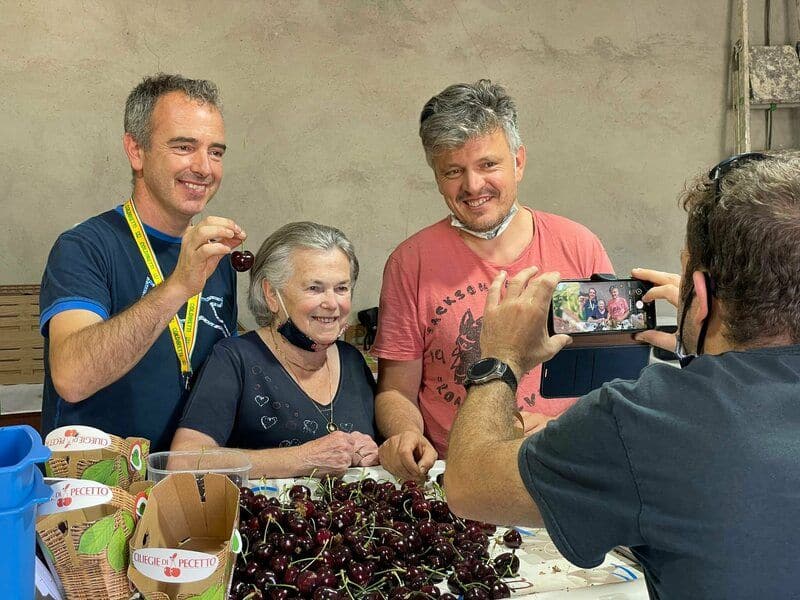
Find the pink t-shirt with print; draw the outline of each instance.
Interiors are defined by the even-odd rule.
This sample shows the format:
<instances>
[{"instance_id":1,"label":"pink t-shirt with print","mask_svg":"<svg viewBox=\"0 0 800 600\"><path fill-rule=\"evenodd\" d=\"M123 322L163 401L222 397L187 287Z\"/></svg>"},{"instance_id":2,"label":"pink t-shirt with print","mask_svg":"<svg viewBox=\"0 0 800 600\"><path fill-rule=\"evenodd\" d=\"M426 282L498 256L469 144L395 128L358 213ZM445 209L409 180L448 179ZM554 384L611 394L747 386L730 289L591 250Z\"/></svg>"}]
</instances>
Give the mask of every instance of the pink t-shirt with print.
<instances>
[{"instance_id":1,"label":"pink t-shirt with print","mask_svg":"<svg viewBox=\"0 0 800 600\"><path fill-rule=\"evenodd\" d=\"M543 271L558 271L562 278L585 278L594 273L613 273L613 267L599 239L585 227L566 218L522 207L533 215L535 234L531 242L516 261L508 265L497 265L479 258L462 240L447 218L422 230L399 245L389 257L384 270L379 310L379 324L372 354L380 358L400 361L422 359L423 371L418 400L425 425L425 433L435 446L441 458L446 456L448 434L458 409L465 396L464 380L468 367L480 358L479 340L484 306L489 285L500 270L505 269L511 277L527 266L536 265ZM537 367L521 379L517 394L517 403L520 410L556 416L573 404L574 398L544 399L538 395L541 368Z\"/></svg>"}]
</instances>

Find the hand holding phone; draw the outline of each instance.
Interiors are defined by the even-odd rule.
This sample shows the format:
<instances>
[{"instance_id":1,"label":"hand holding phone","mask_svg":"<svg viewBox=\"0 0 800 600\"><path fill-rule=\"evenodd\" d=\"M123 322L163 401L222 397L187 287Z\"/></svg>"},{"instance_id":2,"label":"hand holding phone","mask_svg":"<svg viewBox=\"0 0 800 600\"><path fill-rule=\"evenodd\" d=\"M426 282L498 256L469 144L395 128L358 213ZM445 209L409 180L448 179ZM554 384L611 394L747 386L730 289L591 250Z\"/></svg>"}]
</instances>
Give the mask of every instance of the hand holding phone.
<instances>
[{"instance_id":1,"label":"hand holding phone","mask_svg":"<svg viewBox=\"0 0 800 600\"><path fill-rule=\"evenodd\" d=\"M665 300L678 309L681 283L681 276L677 274L649 269L636 268L632 270L632 274L637 278L651 283L652 285L646 296L646 301ZM676 344L676 335L670 332L649 330L637 335L638 341L645 342L670 354L674 351ZM662 358L656 354L657 357Z\"/></svg>"}]
</instances>

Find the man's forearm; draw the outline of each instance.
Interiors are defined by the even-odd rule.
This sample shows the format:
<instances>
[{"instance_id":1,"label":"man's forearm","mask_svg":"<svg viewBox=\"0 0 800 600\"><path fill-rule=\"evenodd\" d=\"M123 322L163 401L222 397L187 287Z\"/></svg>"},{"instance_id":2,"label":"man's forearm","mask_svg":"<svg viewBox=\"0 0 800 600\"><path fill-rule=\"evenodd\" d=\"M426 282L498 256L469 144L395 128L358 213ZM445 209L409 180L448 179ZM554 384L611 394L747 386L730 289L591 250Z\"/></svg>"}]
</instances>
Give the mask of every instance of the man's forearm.
<instances>
[{"instance_id":1,"label":"man's forearm","mask_svg":"<svg viewBox=\"0 0 800 600\"><path fill-rule=\"evenodd\" d=\"M396 390L388 390L378 393L375 400L375 408L377 427L385 439L405 431L413 430L424 433L424 426L422 415L415 403Z\"/></svg>"},{"instance_id":2,"label":"man's forearm","mask_svg":"<svg viewBox=\"0 0 800 600\"><path fill-rule=\"evenodd\" d=\"M52 338L50 349L51 372L56 389L63 398L70 402L79 402L121 378L137 364L164 330L171 319L188 299L180 289L165 283L152 290L129 308L108 320L90 325L69 334L54 344Z\"/></svg>"},{"instance_id":3,"label":"man's forearm","mask_svg":"<svg viewBox=\"0 0 800 600\"><path fill-rule=\"evenodd\" d=\"M514 394L506 383L498 381L477 385L470 389L467 398L460 408L458 417L451 431L449 442L450 453L455 455L456 460L473 453L477 454L481 452L480 448L519 437L515 428L517 407ZM448 460L448 469L452 466Z\"/></svg>"},{"instance_id":4,"label":"man's forearm","mask_svg":"<svg viewBox=\"0 0 800 600\"><path fill-rule=\"evenodd\" d=\"M452 509L457 515L496 523L541 526L542 522L538 511L520 477L517 462L520 446L524 441L514 427L516 407L515 397L506 383L496 381L476 386L471 389L451 431L445 481L445 492Z\"/></svg>"}]
</instances>

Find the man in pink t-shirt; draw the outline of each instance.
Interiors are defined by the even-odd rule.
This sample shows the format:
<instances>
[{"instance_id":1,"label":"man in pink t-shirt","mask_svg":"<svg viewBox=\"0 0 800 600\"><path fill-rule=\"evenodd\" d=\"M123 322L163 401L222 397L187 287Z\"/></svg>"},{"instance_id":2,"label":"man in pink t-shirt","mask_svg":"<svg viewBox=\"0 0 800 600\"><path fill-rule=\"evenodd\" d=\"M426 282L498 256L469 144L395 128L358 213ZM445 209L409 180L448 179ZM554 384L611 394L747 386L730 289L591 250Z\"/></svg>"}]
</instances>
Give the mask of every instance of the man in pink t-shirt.
<instances>
[{"instance_id":1,"label":"man in pink t-shirt","mask_svg":"<svg viewBox=\"0 0 800 600\"><path fill-rule=\"evenodd\" d=\"M612 286L608 289L612 297L607 304L607 308L609 316L612 320L619 322L628 317L629 313L629 306L627 301L623 298L619 296L619 288L616 286Z\"/></svg>"},{"instance_id":2,"label":"man in pink t-shirt","mask_svg":"<svg viewBox=\"0 0 800 600\"><path fill-rule=\"evenodd\" d=\"M483 79L477 83L452 85L426 103L420 118L420 134L427 159L451 215L411 236L392 253L385 266L376 340L371 352L380 359L375 421L386 440L380 449L381 464L396 476L406 479L421 479L437 457L446 457L448 433L464 398L469 368L482 357L479 343L483 309L489 285L501 269L511 276L532 264L544 271L558 271L562 278L580 278L614 271L600 240L586 228L568 219L519 206L516 189L524 174L527 153L519 137L515 104L502 87ZM516 396L526 432L530 432L571 405L575 399L544 399L539 396L540 368L520 379Z\"/></svg>"}]
</instances>

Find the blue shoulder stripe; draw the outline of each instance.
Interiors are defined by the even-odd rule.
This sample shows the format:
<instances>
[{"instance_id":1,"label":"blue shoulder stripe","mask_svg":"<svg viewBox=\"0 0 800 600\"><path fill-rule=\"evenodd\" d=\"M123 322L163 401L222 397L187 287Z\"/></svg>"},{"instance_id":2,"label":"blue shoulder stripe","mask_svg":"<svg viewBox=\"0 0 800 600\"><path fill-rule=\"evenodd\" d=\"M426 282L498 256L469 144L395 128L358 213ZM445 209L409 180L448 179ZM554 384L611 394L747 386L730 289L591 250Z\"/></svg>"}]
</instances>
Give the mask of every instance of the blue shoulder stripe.
<instances>
[{"instance_id":1,"label":"blue shoulder stripe","mask_svg":"<svg viewBox=\"0 0 800 600\"><path fill-rule=\"evenodd\" d=\"M47 326L50 319L57 314L69 310L76 309L87 310L96 314L104 320L108 319L109 315L105 307L96 301L91 299L78 297L66 297L58 300L45 310L40 313L39 325L42 336L48 336Z\"/></svg>"}]
</instances>

